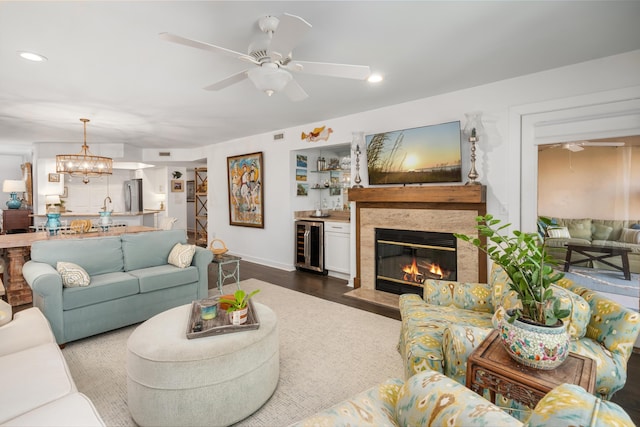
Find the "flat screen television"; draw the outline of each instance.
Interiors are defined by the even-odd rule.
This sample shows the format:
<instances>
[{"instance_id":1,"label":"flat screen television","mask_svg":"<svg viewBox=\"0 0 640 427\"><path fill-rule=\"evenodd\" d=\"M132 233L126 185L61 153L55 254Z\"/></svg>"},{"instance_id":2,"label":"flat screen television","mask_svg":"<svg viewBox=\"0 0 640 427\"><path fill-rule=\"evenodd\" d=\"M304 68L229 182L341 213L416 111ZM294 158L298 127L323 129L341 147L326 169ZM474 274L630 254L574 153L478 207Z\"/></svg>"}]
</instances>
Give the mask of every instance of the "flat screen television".
<instances>
[{"instance_id":1,"label":"flat screen television","mask_svg":"<svg viewBox=\"0 0 640 427\"><path fill-rule=\"evenodd\" d=\"M369 185L433 183L462 182L461 155L461 136L460 121L445 123L375 134L366 136L366 147Z\"/></svg>"}]
</instances>

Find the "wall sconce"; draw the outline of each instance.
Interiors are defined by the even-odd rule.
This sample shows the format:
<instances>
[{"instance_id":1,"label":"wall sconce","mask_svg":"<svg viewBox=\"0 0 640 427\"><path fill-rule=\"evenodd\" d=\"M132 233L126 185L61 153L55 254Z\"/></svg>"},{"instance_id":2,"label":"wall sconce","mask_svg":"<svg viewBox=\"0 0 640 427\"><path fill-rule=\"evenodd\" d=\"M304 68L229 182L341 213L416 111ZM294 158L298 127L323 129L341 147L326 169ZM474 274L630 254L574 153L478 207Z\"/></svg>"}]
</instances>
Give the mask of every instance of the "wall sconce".
<instances>
[{"instance_id":1,"label":"wall sconce","mask_svg":"<svg viewBox=\"0 0 640 427\"><path fill-rule=\"evenodd\" d=\"M480 140L480 135L484 134L484 129L481 118L482 116L482 112L472 112L470 113L465 113L466 119L466 123L463 131L465 135L467 135L471 146L470 150L471 154L470 156L471 166L468 176L468 180L464 185L480 185L480 182L476 181L479 176L475 167L476 155L475 153L476 149L476 142Z\"/></svg>"},{"instance_id":2,"label":"wall sconce","mask_svg":"<svg viewBox=\"0 0 640 427\"><path fill-rule=\"evenodd\" d=\"M354 184L351 188L364 188L361 184L361 178L359 172L360 161L361 147L364 147L364 132L352 132L352 142L351 147L355 155L355 173Z\"/></svg>"}]
</instances>

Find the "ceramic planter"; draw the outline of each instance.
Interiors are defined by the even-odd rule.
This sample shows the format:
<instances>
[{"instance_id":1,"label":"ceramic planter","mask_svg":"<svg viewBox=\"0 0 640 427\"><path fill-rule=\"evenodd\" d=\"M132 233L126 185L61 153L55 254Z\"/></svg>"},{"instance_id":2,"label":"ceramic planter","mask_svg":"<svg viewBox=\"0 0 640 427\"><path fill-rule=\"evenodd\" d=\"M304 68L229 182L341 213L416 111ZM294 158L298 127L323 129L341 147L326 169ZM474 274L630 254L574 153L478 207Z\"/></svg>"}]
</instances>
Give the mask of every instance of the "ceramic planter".
<instances>
[{"instance_id":1,"label":"ceramic planter","mask_svg":"<svg viewBox=\"0 0 640 427\"><path fill-rule=\"evenodd\" d=\"M515 320L511 325L505 317L499 324L500 337L508 353L514 360L523 365L542 370L551 370L561 365L568 356L569 348L569 336L565 323L557 326L546 326Z\"/></svg>"},{"instance_id":2,"label":"ceramic planter","mask_svg":"<svg viewBox=\"0 0 640 427\"><path fill-rule=\"evenodd\" d=\"M233 311L228 313L229 317L229 321L234 325L240 325L246 323L248 316L248 306L245 308Z\"/></svg>"}]
</instances>

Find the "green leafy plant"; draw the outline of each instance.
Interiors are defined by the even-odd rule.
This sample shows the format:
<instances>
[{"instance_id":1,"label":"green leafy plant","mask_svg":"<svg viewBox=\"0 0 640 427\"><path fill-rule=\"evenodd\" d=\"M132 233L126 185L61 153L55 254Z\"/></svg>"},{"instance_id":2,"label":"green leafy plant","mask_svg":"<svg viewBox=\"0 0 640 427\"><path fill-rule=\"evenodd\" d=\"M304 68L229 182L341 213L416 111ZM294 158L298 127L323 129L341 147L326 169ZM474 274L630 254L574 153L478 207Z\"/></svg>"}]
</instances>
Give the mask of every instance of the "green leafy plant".
<instances>
[{"instance_id":1,"label":"green leafy plant","mask_svg":"<svg viewBox=\"0 0 640 427\"><path fill-rule=\"evenodd\" d=\"M260 292L260 289L255 290L248 294L243 290L239 290L235 291L234 295L234 299L225 298L221 298L218 302L228 304L227 312L231 312L243 309L247 306L249 299L259 292Z\"/></svg>"},{"instance_id":2,"label":"green leafy plant","mask_svg":"<svg viewBox=\"0 0 640 427\"><path fill-rule=\"evenodd\" d=\"M559 319L567 317L571 312L567 309L561 309L560 300L555 297L550 286L562 278L564 274L554 270L552 266L557 264L547 252L545 247L537 233L527 233L517 230L513 231L510 237L507 232L510 223L504 224L490 214L476 217L478 233L486 238L486 244L477 237L454 233L455 237L461 240L472 244L487 254L491 260L502 267L510 279L510 286L516 293L522 305L522 309L517 309L510 314L508 321L511 323L517 318L527 319L535 323L551 326L557 324ZM546 218L540 218L546 225L550 225L550 219Z\"/></svg>"}]
</instances>

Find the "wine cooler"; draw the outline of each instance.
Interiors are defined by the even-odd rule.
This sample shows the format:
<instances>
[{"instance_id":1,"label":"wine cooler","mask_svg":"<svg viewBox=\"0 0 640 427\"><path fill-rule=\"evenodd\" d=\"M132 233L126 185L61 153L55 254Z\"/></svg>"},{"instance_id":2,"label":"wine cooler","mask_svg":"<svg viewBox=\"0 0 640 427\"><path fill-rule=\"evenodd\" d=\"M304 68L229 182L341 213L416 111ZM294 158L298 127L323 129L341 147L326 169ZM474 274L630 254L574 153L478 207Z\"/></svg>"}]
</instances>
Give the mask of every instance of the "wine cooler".
<instances>
[{"instance_id":1,"label":"wine cooler","mask_svg":"<svg viewBox=\"0 0 640 427\"><path fill-rule=\"evenodd\" d=\"M324 263L324 223L320 222L299 220L295 222L295 268L309 270L325 274Z\"/></svg>"}]
</instances>

